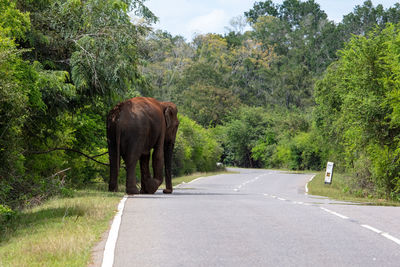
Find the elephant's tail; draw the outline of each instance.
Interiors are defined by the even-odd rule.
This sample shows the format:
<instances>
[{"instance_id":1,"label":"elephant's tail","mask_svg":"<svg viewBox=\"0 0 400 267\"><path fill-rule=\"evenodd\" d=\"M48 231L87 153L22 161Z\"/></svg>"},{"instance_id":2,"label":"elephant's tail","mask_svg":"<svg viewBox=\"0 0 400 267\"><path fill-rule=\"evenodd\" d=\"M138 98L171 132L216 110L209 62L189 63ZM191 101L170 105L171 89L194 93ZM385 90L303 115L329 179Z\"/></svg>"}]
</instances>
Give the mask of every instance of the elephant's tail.
<instances>
[{"instance_id":1,"label":"elephant's tail","mask_svg":"<svg viewBox=\"0 0 400 267\"><path fill-rule=\"evenodd\" d=\"M110 169L109 191L118 191L118 176L120 165L120 144L121 134L119 125L116 121L108 120L107 123L107 137L109 157Z\"/></svg>"},{"instance_id":2,"label":"elephant's tail","mask_svg":"<svg viewBox=\"0 0 400 267\"><path fill-rule=\"evenodd\" d=\"M120 167L120 159L121 153L120 155L121 140L120 142L121 138L121 131L119 126L117 123L116 128L116 148L117 152L116 150L117 160L116 160L118 171Z\"/></svg>"}]
</instances>

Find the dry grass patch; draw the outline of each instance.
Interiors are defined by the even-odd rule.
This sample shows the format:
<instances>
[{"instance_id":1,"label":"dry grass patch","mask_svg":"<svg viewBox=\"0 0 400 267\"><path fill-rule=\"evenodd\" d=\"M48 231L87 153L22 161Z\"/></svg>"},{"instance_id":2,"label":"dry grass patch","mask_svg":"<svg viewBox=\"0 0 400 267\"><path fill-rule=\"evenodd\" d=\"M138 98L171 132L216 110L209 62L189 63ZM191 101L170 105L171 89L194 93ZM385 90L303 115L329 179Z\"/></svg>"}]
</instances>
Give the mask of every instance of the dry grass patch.
<instances>
[{"instance_id":1,"label":"dry grass patch","mask_svg":"<svg viewBox=\"0 0 400 267\"><path fill-rule=\"evenodd\" d=\"M100 239L103 232L107 230L110 221L115 213L122 194L114 194L103 192L94 192L82 191L75 194L78 196L71 198L61 198L53 199L42 205L22 212L5 225L2 226L0 240L0 266L87 266L90 260L90 255L91 249Z\"/></svg>"},{"instance_id":2,"label":"dry grass patch","mask_svg":"<svg viewBox=\"0 0 400 267\"><path fill-rule=\"evenodd\" d=\"M378 198L373 195L367 194L359 190L352 190L351 185L349 181L349 175L339 173L335 173L332 179L332 184L328 185L324 183L324 172L319 172L315 177L308 185L309 190L309 194L315 195L324 196L337 200L341 200L355 202L364 204L368 205L391 206L400 206L400 202L393 201L385 199Z\"/></svg>"},{"instance_id":3,"label":"dry grass patch","mask_svg":"<svg viewBox=\"0 0 400 267\"><path fill-rule=\"evenodd\" d=\"M54 198L39 206L20 212L8 222L0 225L0 267L13 266L86 266L90 263L91 249L101 239L101 235L108 229L110 221L114 216L123 193L110 193L99 190L76 191L74 198ZM222 174L228 172L214 172L210 173L199 173L173 179L173 185L193 180L200 177ZM97 184L98 188L107 188L106 184ZM122 185L120 191L125 190Z\"/></svg>"}]
</instances>

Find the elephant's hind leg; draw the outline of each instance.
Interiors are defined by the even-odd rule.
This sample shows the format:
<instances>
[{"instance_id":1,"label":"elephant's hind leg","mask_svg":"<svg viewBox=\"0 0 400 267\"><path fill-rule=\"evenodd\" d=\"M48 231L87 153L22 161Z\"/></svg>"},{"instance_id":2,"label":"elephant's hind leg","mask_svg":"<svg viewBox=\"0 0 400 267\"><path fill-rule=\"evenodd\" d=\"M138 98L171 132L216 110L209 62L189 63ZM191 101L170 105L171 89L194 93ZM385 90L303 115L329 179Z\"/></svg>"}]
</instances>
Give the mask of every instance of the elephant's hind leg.
<instances>
[{"instance_id":1,"label":"elephant's hind leg","mask_svg":"<svg viewBox=\"0 0 400 267\"><path fill-rule=\"evenodd\" d=\"M160 185L160 181L155 179L152 179L149 167L150 155L142 155L141 160L140 158L141 174L141 181L142 189L141 187L140 193L147 194L154 194L157 190Z\"/></svg>"},{"instance_id":2,"label":"elephant's hind leg","mask_svg":"<svg viewBox=\"0 0 400 267\"><path fill-rule=\"evenodd\" d=\"M109 169L110 173L109 177L109 191L112 192L117 192L118 190L118 178L120 163L120 156L117 142L116 141L115 133L111 130L107 128L107 138L109 158L110 167Z\"/></svg>"},{"instance_id":3,"label":"elephant's hind leg","mask_svg":"<svg viewBox=\"0 0 400 267\"><path fill-rule=\"evenodd\" d=\"M125 159L124 159L126 166L126 193L129 194L139 194L139 191L136 185L136 176L135 172L136 166L138 159L137 157L129 157Z\"/></svg>"},{"instance_id":4,"label":"elephant's hind leg","mask_svg":"<svg viewBox=\"0 0 400 267\"><path fill-rule=\"evenodd\" d=\"M164 159L163 142L159 141L159 142L154 149L152 157L152 164L154 175L154 179L158 180L160 184L163 182L163 173Z\"/></svg>"},{"instance_id":5,"label":"elephant's hind leg","mask_svg":"<svg viewBox=\"0 0 400 267\"><path fill-rule=\"evenodd\" d=\"M118 190L118 182L119 164L119 157L113 154L115 154L115 152L110 152L110 171L109 190L111 192L117 192Z\"/></svg>"},{"instance_id":6,"label":"elephant's hind leg","mask_svg":"<svg viewBox=\"0 0 400 267\"><path fill-rule=\"evenodd\" d=\"M146 187L146 186L151 178L151 176L149 168L150 155L149 154L145 154L140 157L140 162L141 180L141 188L140 193L143 194L147 194L149 193Z\"/></svg>"}]
</instances>

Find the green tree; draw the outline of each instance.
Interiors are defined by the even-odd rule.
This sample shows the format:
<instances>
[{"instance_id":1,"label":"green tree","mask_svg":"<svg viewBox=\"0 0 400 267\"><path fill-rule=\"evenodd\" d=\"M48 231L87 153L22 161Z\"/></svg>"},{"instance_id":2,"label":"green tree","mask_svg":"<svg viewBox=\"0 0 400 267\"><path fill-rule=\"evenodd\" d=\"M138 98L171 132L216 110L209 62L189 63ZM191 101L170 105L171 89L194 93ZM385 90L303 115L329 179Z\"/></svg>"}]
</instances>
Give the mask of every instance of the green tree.
<instances>
[{"instance_id":1,"label":"green tree","mask_svg":"<svg viewBox=\"0 0 400 267\"><path fill-rule=\"evenodd\" d=\"M386 9L380 4L376 6L374 6L371 0L366 0L368 1L364 1L363 5L357 5L352 12L344 16L342 22L338 25L342 33L342 37L346 41L350 38L352 34L357 35L366 35L369 31L374 29L377 25L381 28L385 27L386 23L396 23L400 22L400 3L396 3L393 7Z\"/></svg>"},{"instance_id":2,"label":"green tree","mask_svg":"<svg viewBox=\"0 0 400 267\"><path fill-rule=\"evenodd\" d=\"M265 112L261 107L248 107L244 106L239 109L232 112L230 119L217 129L219 136L219 140L224 148L224 152L223 159L226 164L245 167L262 167L262 162L254 158L253 153L253 149L261 138L263 138L265 134L271 126L271 121Z\"/></svg>"},{"instance_id":3,"label":"green tree","mask_svg":"<svg viewBox=\"0 0 400 267\"><path fill-rule=\"evenodd\" d=\"M183 115L179 115L180 124L175 146L173 160L173 174L176 175L189 174L196 171L200 171L204 172L208 171L212 171L216 169L216 164L219 160L222 152L220 145L216 140L216 138L211 130L205 129L194 121Z\"/></svg>"},{"instance_id":4,"label":"green tree","mask_svg":"<svg viewBox=\"0 0 400 267\"><path fill-rule=\"evenodd\" d=\"M175 100L175 96L177 88L177 84L183 79L185 69L189 67L195 54L194 48L184 41L183 37L177 36L174 37L169 33L158 30L147 37L143 36L141 39L140 46L143 56L142 64L140 66L141 72L151 86L151 92L145 93L143 95L153 96L158 99L165 101Z\"/></svg>"},{"instance_id":5,"label":"green tree","mask_svg":"<svg viewBox=\"0 0 400 267\"><path fill-rule=\"evenodd\" d=\"M181 107L180 109L184 114L189 116L205 127L213 126L220 123L226 116L233 105L238 105L239 101L229 88L231 82L230 77L229 52L226 41L223 37L216 35L210 34L208 35L198 35L194 41L193 48L195 52L190 63L187 64L182 73L182 77L176 86L174 101Z\"/></svg>"},{"instance_id":6,"label":"green tree","mask_svg":"<svg viewBox=\"0 0 400 267\"><path fill-rule=\"evenodd\" d=\"M104 173L104 168L83 161L77 154L61 151L55 151L48 154L34 154L55 147L65 147L76 148L89 154L105 151L104 118L105 114L114 103L130 95L140 94L137 86L143 82L138 70L138 36L145 33L149 22L156 18L143 4L142 0L112 1L79 1L75 0L63 1L13 1L1 0L0 5L0 158L3 163L0 169L0 201L14 207L23 204L28 204L33 199L39 200L56 193L67 183L77 185L96 178L100 173ZM128 14L130 10L147 19L144 24L133 24Z\"/></svg>"},{"instance_id":7,"label":"green tree","mask_svg":"<svg viewBox=\"0 0 400 267\"><path fill-rule=\"evenodd\" d=\"M192 118L201 125L206 127L215 126L222 123L222 122L230 113L233 107L239 106L240 100L227 89L199 84L194 84L192 89L184 91L182 108L183 113Z\"/></svg>"},{"instance_id":8,"label":"green tree","mask_svg":"<svg viewBox=\"0 0 400 267\"><path fill-rule=\"evenodd\" d=\"M228 62L230 70L231 80L230 88L240 99L242 103L251 106L263 106L272 102L271 96L273 93L273 89L268 85L269 81L268 76L271 72L271 66L277 59L275 51L272 47L263 47L262 44L251 39L247 39L242 42L242 45L231 49L229 52L230 57Z\"/></svg>"},{"instance_id":9,"label":"green tree","mask_svg":"<svg viewBox=\"0 0 400 267\"><path fill-rule=\"evenodd\" d=\"M326 140L336 146L335 151L341 154L345 164L357 173L360 184L367 184L363 181L373 180L375 186L375 190L388 196L398 190L398 183L400 167L398 146L399 146L400 125L396 123L398 102L395 97L398 93L398 40L400 33L397 26L390 25L382 31L378 28L370 33L366 37L360 36L352 38L341 52L339 61L331 66L322 80L317 83L316 90L316 100L318 104L315 111L317 125L324 134Z\"/></svg>"},{"instance_id":10,"label":"green tree","mask_svg":"<svg viewBox=\"0 0 400 267\"><path fill-rule=\"evenodd\" d=\"M272 3L272 1L256 2L252 10L244 13L250 21L253 28L253 37L267 47L273 47L278 57L271 65L270 71L265 76L266 83L269 88L269 102L272 104L284 105L288 108L295 107L305 107L312 104L312 89L314 77L318 77L330 62L329 60L334 52L335 48L331 48L331 43L325 42L329 39L324 37L334 28L334 24L330 23L327 19L325 12L321 10L319 5L312 0L303 2L296 0L285 0L281 5Z\"/></svg>"},{"instance_id":11,"label":"green tree","mask_svg":"<svg viewBox=\"0 0 400 267\"><path fill-rule=\"evenodd\" d=\"M0 2L0 160L2 163L0 167L0 203L8 203L13 197L14 187L26 183L25 179L21 179L25 173L23 151L25 149L24 128L26 121L30 119L34 111L43 109L44 105L40 97L40 93L38 87L38 74L32 65L22 59L22 54L24 51L18 50L16 40L20 41L26 38L25 33L30 28L29 15L17 10L14 2L4 0ZM19 197L20 192L17 192L15 197Z\"/></svg>"},{"instance_id":12,"label":"green tree","mask_svg":"<svg viewBox=\"0 0 400 267\"><path fill-rule=\"evenodd\" d=\"M132 24L128 12L133 10L151 21L155 20L154 15L138 0L129 0L101 1L97 0L81 1L72 0L68 1L51 1L43 0L39 1L18 1L19 8L31 13L32 29L28 35L29 42L22 45L35 48L29 58L40 61L43 65L44 69L69 71L70 78L79 92L78 97L75 101L84 102L91 102L91 97L98 95L107 97L111 100L116 96L121 96L133 88L141 81L137 68L138 61L137 52L137 44L138 36L146 30L145 26Z\"/></svg>"}]
</instances>

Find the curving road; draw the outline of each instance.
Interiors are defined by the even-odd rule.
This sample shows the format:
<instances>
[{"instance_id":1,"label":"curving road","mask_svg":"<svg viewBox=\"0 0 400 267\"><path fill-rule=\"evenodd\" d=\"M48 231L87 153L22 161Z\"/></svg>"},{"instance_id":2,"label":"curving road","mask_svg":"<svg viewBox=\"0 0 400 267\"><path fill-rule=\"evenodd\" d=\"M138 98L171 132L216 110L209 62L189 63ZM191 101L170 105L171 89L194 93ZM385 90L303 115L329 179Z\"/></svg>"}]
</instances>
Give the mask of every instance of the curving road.
<instances>
[{"instance_id":1,"label":"curving road","mask_svg":"<svg viewBox=\"0 0 400 267\"><path fill-rule=\"evenodd\" d=\"M400 209L393 207L378 207L357 205L329 200L325 198L305 195L305 186L311 176L306 174L289 174L281 171L235 169L239 174L226 174L198 179L190 183L179 186L172 195L163 195L160 191L153 195L142 195L129 197L125 203L115 251L114 266L282 266L400 266Z\"/></svg>"}]
</instances>

